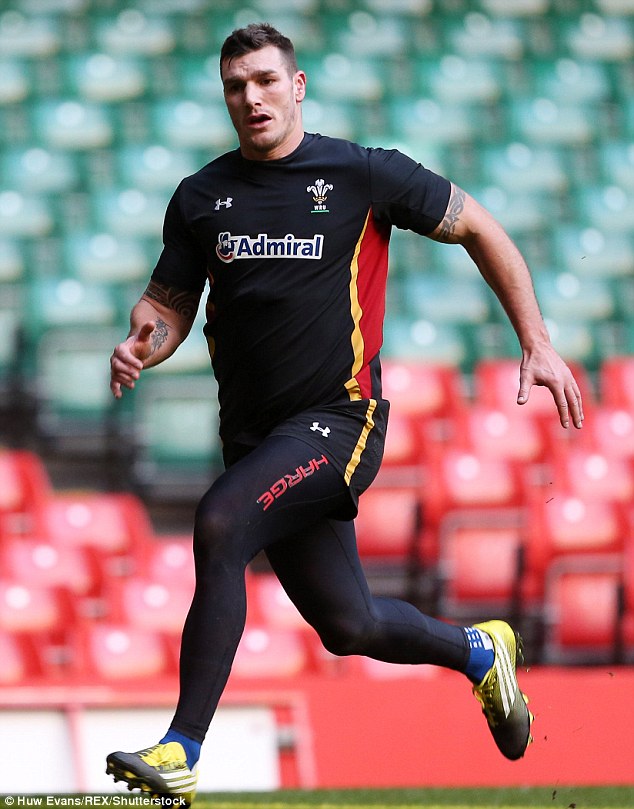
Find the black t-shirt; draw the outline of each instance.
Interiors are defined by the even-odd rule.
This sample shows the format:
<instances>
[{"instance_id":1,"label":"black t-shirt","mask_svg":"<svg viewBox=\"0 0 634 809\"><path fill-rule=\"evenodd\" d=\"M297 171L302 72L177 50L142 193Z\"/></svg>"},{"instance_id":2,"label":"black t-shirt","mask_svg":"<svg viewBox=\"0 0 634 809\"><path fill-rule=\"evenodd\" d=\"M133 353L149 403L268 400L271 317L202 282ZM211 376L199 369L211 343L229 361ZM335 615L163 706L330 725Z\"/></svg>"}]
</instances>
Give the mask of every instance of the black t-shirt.
<instances>
[{"instance_id":1,"label":"black t-shirt","mask_svg":"<svg viewBox=\"0 0 634 809\"><path fill-rule=\"evenodd\" d=\"M205 331L219 388L221 435L225 443L262 437L283 420L305 409L336 402L380 397L379 351L381 347L390 232L392 225L426 235L444 218L450 191L449 182L395 150L370 149L342 140L307 133L299 147L289 156L273 161L249 161L237 149L223 155L180 183L166 210L163 250L152 278L163 284L202 293L206 280L210 284Z\"/></svg>"}]
</instances>

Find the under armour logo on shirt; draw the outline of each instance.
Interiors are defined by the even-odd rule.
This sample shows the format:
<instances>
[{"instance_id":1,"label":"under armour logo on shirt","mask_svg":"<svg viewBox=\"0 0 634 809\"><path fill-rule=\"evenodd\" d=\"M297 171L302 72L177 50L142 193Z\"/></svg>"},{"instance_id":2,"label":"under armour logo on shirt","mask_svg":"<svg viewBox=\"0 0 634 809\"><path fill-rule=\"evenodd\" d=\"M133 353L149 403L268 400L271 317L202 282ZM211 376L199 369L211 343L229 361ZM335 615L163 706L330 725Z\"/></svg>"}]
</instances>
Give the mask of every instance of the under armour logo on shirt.
<instances>
[{"instance_id":1,"label":"under armour logo on shirt","mask_svg":"<svg viewBox=\"0 0 634 809\"><path fill-rule=\"evenodd\" d=\"M319 431L326 439L330 433L330 427L325 427L323 428L319 426L319 422L313 422L311 427L311 431Z\"/></svg>"},{"instance_id":2,"label":"under armour logo on shirt","mask_svg":"<svg viewBox=\"0 0 634 809\"><path fill-rule=\"evenodd\" d=\"M215 204L215 211L219 211L221 207L229 208L233 206L232 205L233 198L228 197L224 200L218 199Z\"/></svg>"}]
</instances>

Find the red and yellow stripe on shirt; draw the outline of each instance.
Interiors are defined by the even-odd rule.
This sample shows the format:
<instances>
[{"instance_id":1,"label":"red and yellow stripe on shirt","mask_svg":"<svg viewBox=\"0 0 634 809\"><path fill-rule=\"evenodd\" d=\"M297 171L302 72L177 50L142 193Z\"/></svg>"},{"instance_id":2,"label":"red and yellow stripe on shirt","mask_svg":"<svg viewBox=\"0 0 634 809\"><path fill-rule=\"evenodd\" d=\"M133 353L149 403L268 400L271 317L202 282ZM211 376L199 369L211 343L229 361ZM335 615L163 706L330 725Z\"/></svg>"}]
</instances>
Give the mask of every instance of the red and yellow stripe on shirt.
<instances>
[{"instance_id":1,"label":"red and yellow stripe on shirt","mask_svg":"<svg viewBox=\"0 0 634 809\"><path fill-rule=\"evenodd\" d=\"M369 364L379 351L382 343L383 323L385 312L385 297L387 278L389 233L378 228L370 209L367 215L361 234L356 244L350 268L350 297L353 328L351 338L353 353L353 362L350 379L345 385L351 400L368 399L373 396Z\"/></svg>"}]
</instances>

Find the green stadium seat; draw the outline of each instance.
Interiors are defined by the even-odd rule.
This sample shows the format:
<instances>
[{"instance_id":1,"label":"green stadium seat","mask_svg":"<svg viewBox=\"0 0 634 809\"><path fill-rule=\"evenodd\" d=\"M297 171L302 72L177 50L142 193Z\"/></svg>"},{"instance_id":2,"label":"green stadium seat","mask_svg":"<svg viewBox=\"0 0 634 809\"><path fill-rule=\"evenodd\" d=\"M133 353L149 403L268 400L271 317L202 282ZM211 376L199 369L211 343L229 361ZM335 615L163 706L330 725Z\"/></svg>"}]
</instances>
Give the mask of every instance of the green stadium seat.
<instances>
[{"instance_id":1,"label":"green stadium seat","mask_svg":"<svg viewBox=\"0 0 634 809\"><path fill-rule=\"evenodd\" d=\"M63 246L66 271L68 275L86 283L102 283L110 285L133 284L139 287L138 291L140 296L143 282L149 277L154 262L150 258L149 252L144 243L137 239L119 237L107 232L73 232L65 236Z\"/></svg>"},{"instance_id":2,"label":"green stadium seat","mask_svg":"<svg viewBox=\"0 0 634 809\"><path fill-rule=\"evenodd\" d=\"M510 142L500 145L484 145L479 154L482 176L485 181L521 195L533 192L545 192L556 194L566 191L569 183L569 178L566 166L564 150L551 146L537 146L523 142Z\"/></svg>"},{"instance_id":3,"label":"green stadium seat","mask_svg":"<svg viewBox=\"0 0 634 809\"><path fill-rule=\"evenodd\" d=\"M576 275L588 277L619 277L631 275L634 264L634 243L630 234L622 233L612 233L608 235L597 228L574 224L572 225L562 225L555 229L553 236L555 263Z\"/></svg>"},{"instance_id":4,"label":"green stadium seat","mask_svg":"<svg viewBox=\"0 0 634 809\"><path fill-rule=\"evenodd\" d=\"M493 214L512 237L522 234L538 233L549 228L556 214L556 201L549 192L525 192L520 195L511 189L495 186L489 186L482 188L474 187L470 189L470 194L489 211Z\"/></svg>"},{"instance_id":5,"label":"green stadium seat","mask_svg":"<svg viewBox=\"0 0 634 809\"><path fill-rule=\"evenodd\" d=\"M597 146L598 158L601 172L605 182L615 184L627 189L631 192L634 191L634 142L624 139L622 140L602 140Z\"/></svg>"},{"instance_id":6,"label":"green stadium seat","mask_svg":"<svg viewBox=\"0 0 634 809\"><path fill-rule=\"evenodd\" d=\"M628 21L623 18L592 13L585 13L576 17L561 33L561 42L562 50L566 49L571 54L579 58L615 62L630 61L634 56L634 33Z\"/></svg>"},{"instance_id":7,"label":"green stadium seat","mask_svg":"<svg viewBox=\"0 0 634 809\"><path fill-rule=\"evenodd\" d=\"M484 12L494 17L497 16L504 18L538 18L548 12L551 5L551 0L479 0L479 4Z\"/></svg>"},{"instance_id":8,"label":"green stadium seat","mask_svg":"<svg viewBox=\"0 0 634 809\"><path fill-rule=\"evenodd\" d=\"M598 109L591 104L583 105L571 103L559 103L549 98L540 97L531 99L524 98L508 100L506 106L508 132L511 139L525 141L536 146L549 145L582 146L592 143L596 138L600 118Z\"/></svg>"},{"instance_id":9,"label":"green stadium seat","mask_svg":"<svg viewBox=\"0 0 634 809\"><path fill-rule=\"evenodd\" d=\"M16 10L6 10L0 16L0 53L5 57L23 57L31 59L46 58L58 52L62 46L62 39L59 21L47 15L29 15Z\"/></svg>"},{"instance_id":10,"label":"green stadium seat","mask_svg":"<svg viewBox=\"0 0 634 809\"><path fill-rule=\"evenodd\" d=\"M94 52L87 55L72 56L66 61L65 68L68 86L79 99L90 102L107 103L128 101L143 96L147 88L147 80L145 72L139 64L129 57Z\"/></svg>"},{"instance_id":11,"label":"green stadium seat","mask_svg":"<svg viewBox=\"0 0 634 809\"><path fill-rule=\"evenodd\" d=\"M413 71L417 89L420 93L430 95L439 100L448 103L462 103L477 104L496 103L502 96L504 89L504 73L500 65L493 60L477 58L469 59L457 54L447 54L440 59L434 58L427 58L415 60Z\"/></svg>"},{"instance_id":12,"label":"green stadium seat","mask_svg":"<svg viewBox=\"0 0 634 809\"><path fill-rule=\"evenodd\" d=\"M466 104L445 104L435 99L414 97L389 98L386 102L391 134L395 139L403 139L411 143L418 141L422 148L428 144L440 144L444 145L469 142L481 133L477 118Z\"/></svg>"},{"instance_id":13,"label":"green stadium seat","mask_svg":"<svg viewBox=\"0 0 634 809\"><path fill-rule=\"evenodd\" d=\"M46 199L38 196L26 195L16 190L2 190L0 194L0 236L6 235L16 237L37 238L50 234L54 227L55 222L49 205Z\"/></svg>"},{"instance_id":14,"label":"green stadium seat","mask_svg":"<svg viewBox=\"0 0 634 809\"><path fill-rule=\"evenodd\" d=\"M167 192L145 192L137 188L126 188L107 191L99 191L91 196L94 224L99 229L117 236L160 238L161 234L166 206L171 195Z\"/></svg>"},{"instance_id":15,"label":"green stadium seat","mask_svg":"<svg viewBox=\"0 0 634 809\"><path fill-rule=\"evenodd\" d=\"M80 170L72 154L35 146L24 148L10 148L0 154L0 162L3 179L6 185L13 188L20 188L24 193L43 194L59 194L77 189L80 183Z\"/></svg>"},{"instance_id":16,"label":"green stadium seat","mask_svg":"<svg viewBox=\"0 0 634 809\"><path fill-rule=\"evenodd\" d=\"M433 4L432 0L390 0L389 7L389 13L404 18L420 18L429 15L433 8ZM363 6L376 14L385 13L386 7L384 0L363 0Z\"/></svg>"},{"instance_id":17,"label":"green stadium seat","mask_svg":"<svg viewBox=\"0 0 634 809\"><path fill-rule=\"evenodd\" d=\"M183 178L196 172L200 167L192 152L184 149L169 149L160 144L131 144L123 146L116 150L115 157L119 181L124 186L149 192L160 191L173 192Z\"/></svg>"},{"instance_id":18,"label":"green stadium seat","mask_svg":"<svg viewBox=\"0 0 634 809\"><path fill-rule=\"evenodd\" d=\"M37 430L40 437L61 452L72 452L92 453L98 448L102 453L107 451L112 428L110 414L115 402L109 388L110 372L109 360L113 348L121 339L121 329L85 325L79 326L62 326L46 329L40 333L36 348L35 370Z\"/></svg>"},{"instance_id":19,"label":"green stadium seat","mask_svg":"<svg viewBox=\"0 0 634 809\"><path fill-rule=\"evenodd\" d=\"M471 362L471 350L466 344L465 335L458 326L447 324L438 325L428 320L392 315L385 321L383 352L384 356L394 359L417 359L421 361L433 362L463 367Z\"/></svg>"},{"instance_id":20,"label":"green stadium seat","mask_svg":"<svg viewBox=\"0 0 634 809\"><path fill-rule=\"evenodd\" d=\"M41 142L52 149L69 150L92 150L109 146L114 138L114 127L107 110L102 105L85 103L74 97L60 100L46 100L32 105L33 123L33 132Z\"/></svg>"},{"instance_id":21,"label":"green stadium seat","mask_svg":"<svg viewBox=\"0 0 634 809\"><path fill-rule=\"evenodd\" d=\"M27 288L27 299L24 312L25 324L31 343L38 342L42 333L48 329L64 326L112 326L120 323L116 297L112 288L104 284L86 284L74 279L50 279L36 278L29 281Z\"/></svg>"},{"instance_id":22,"label":"green stadium seat","mask_svg":"<svg viewBox=\"0 0 634 809\"><path fill-rule=\"evenodd\" d=\"M4 290L4 285L8 283L14 283L23 279L25 272L25 263L23 253L18 242L10 238L0 238L0 283L2 286L0 289Z\"/></svg>"},{"instance_id":23,"label":"green stadium seat","mask_svg":"<svg viewBox=\"0 0 634 809\"><path fill-rule=\"evenodd\" d=\"M531 84L530 93L537 97L549 98L559 103L590 102L609 101L612 92L610 76L607 67L604 63L587 59L575 59L567 57L559 57L553 60L533 60L530 65Z\"/></svg>"},{"instance_id":24,"label":"green stadium seat","mask_svg":"<svg viewBox=\"0 0 634 809\"><path fill-rule=\"evenodd\" d=\"M625 16L634 14L634 4L633 0L594 0L594 2L598 11L606 15L612 15L616 16L621 15Z\"/></svg>"},{"instance_id":25,"label":"green stadium seat","mask_svg":"<svg viewBox=\"0 0 634 809\"><path fill-rule=\"evenodd\" d=\"M22 102L30 95L31 89L31 81L26 66L21 62L16 59L10 60L3 57L0 61L0 104L17 104Z\"/></svg>"},{"instance_id":26,"label":"green stadium seat","mask_svg":"<svg viewBox=\"0 0 634 809\"><path fill-rule=\"evenodd\" d=\"M302 102L303 119L305 130L309 132L316 132L346 139L354 140L359 132L359 115L355 115L355 110L350 103L344 102L321 101L314 98L307 98Z\"/></svg>"},{"instance_id":27,"label":"green stadium seat","mask_svg":"<svg viewBox=\"0 0 634 809\"><path fill-rule=\"evenodd\" d=\"M0 411L7 406L9 389L20 358L20 342L25 302L25 290L23 284L0 282L0 333L4 337L0 342L0 392L2 392L3 401L0 405Z\"/></svg>"},{"instance_id":28,"label":"green stadium seat","mask_svg":"<svg viewBox=\"0 0 634 809\"><path fill-rule=\"evenodd\" d=\"M116 56L131 55L154 56L170 53L176 48L176 39L172 27L167 19L153 14L147 14L132 5L121 10L115 17L105 16L94 21L94 31L97 46L105 52Z\"/></svg>"},{"instance_id":29,"label":"green stadium seat","mask_svg":"<svg viewBox=\"0 0 634 809\"><path fill-rule=\"evenodd\" d=\"M205 54L185 54L178 59L179 69L178 74L180 93L183 97L219 104L223 103L223 91L219 71L219 52L212 55Z\"/></svg>"},{"instance_id":30,"label":"green stadium seat","mask_svg":"<svg viewBox=\"0 0 634 809\"><path fill-rule=\"evenodd\" d=\"M532 274L535 289L544 317L551 318L558 322L567 321L601 321L611 318L615 313L615 301L610 287L607 281L601 278L583 277L569 273L541 272Z\"/></svg>"},{"instance_id":31,"label":"green stadium seat","mask_svg":"<svg viewBox=\"0 0 634 809\"><path fill-rule=\"evenodd\" d=\"M334 19L335 24L327 27L331 28L328 37L328 44L335 51L346 54L353 58L371 58L400 56L407 48L409 37L409 24L393 14L385 13L385 7L380 15L371 13L367 10L357 9L342 19Z\"/></svg>"},{"instance_id":32,"label":"green stadium seat","mask_svg":"<svg viewBox=\"0 0 634 809\"><path fill-rule=\"evenodd\" d=\"M384 78L376 61L370 58L362 58L333 51L323 56L304 56L301 61L309 77L309 93L313 93L316 98L326 103L333 101L350 101L371 102L380 100L385 92Z\"/></svg>"},{"instance_id":33,"label":"green stadium seat","mask_svg":"<svg viewBox=\"0 0 634 809\"><path fill-rule=\"evenodd\" d=\"M487 286L476 273L470 278L463 277L458 279L447 274L423 273L409 273L403 278L402 283L406 309L410 316L427 320L435 324L479 324L487 321L490 313L490 299Z\"/></svg>"},{"instance_id":34,"label":"green stadium seat","mask_svg":"<svg viewBox=\"0 0 634 809\"><path fill-rule=\"evenodd\" d=\"M457 245L450 245L443 243L429 240L427 246L429 253L431 266L435 272L445 272L454 276L465 277L469 277L473 275L478 275L478 271L473 261L465 249Z\"/></svg>"},{"instance_id":35,"label":"green stadium seat","mask_svg":"<svg viewBox=\"0 0 634 809\"><path fill-rule=\"evenodd\" d=\"M134 482L148 496L195 499L210 485L220 462L221 448L218 432L218 408L216 384L210 374L164 374L148 372L134 391L133 412L138 444L136 460L133 466Z\"/></svg>"},{"instance_id":36,"label":"green stadium seat","mask_svg":"<svg viewBox=\"0 0 634 809\"><path fill-rule=\"evenodd\" d=\"M224 103L212 104L208 102L202 103L194 100L178 98L158 101L150 108L154 133L158 142L177 149L207 149L216 152L235 147L237 143L234 130L226 109Z\"/></svg>"},{"instance_id":37,"label":"green stadium seat","mask_svg":"<svg viewBox=\"0 0 634 809\"><path fill-rule=\"evenodd\" d=\"M450 51L461 54L464 58L485 57L495 57L500 59L517 60L523 57L526 45L522 29L517 20L496 18L476 11L471 11L463 16L448 12L445 23L446 31L446 43Z\"/></svg>"},{"instance_id":38,"label":"green stadium seat","mask_svg":"<svg viewBox=\"0 0 634 809\"><path fill-rule=\"evenodd\" d=\"M606 234L617 233L630 234L634 232L634 201L631 191L626 190L621 184L596 187L583 187L575 196L579 221L595 227Z\"/></svg>"}]
</instances>

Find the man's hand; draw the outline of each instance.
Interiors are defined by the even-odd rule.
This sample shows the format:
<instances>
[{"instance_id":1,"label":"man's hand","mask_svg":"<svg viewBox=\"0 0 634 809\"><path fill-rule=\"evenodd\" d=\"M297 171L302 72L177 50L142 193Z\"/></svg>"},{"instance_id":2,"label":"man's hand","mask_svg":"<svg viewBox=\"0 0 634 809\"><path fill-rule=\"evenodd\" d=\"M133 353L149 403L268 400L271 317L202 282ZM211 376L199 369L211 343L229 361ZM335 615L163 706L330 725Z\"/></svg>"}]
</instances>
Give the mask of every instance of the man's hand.
<instances>
[{"instance_id":1,"label":"man's hand","mask_svg":"<svg viewBox=\"0 0 634 809\"><path fill-rule=\"evenodd\" d=\"M157 324L153 321L147 321L136 334L131 335L123 342L116 346L110 360L111 370L110 388L115 398L120 399L122 395L122 386L132 389L135 387L135 381L139 379L140 373L143 369L145 360L151 355L154 349L152 336Z\"/></svg>"},{"instance_id":2,"label":"man's hand","mask_svg":"<svg viewBox=\"0 0 634 809\"><path fill-rule=\"evenodd\" d=\"M581 429L584 419L581 393L572 372L551 345L547 343L539 343L529 351L524 350L524 357L520 369L520 386L517 401L520 406L528 401L531 387L535 385L545 386L551 391L557 407L562 427L568 428L571 419L575 427Z\"/></svg>"}]
</instances>

